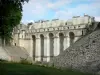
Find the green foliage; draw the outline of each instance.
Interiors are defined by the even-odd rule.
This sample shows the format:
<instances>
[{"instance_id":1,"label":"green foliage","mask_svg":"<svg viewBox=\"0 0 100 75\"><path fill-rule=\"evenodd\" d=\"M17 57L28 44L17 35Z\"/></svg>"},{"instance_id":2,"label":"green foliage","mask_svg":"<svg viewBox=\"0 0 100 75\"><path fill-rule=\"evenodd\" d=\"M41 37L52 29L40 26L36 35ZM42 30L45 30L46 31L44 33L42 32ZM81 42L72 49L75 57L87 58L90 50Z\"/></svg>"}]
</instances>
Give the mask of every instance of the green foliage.
<instances>
[{"instance_id":1,"label":"green foliage","mask_svg":"<svg viewBox=\"0 0 100 75\"><path fill-rule=\"evenodd\" d=\"M13 28L19 24L21 20L22 16L22 5L25 1L28 2L28 0L0 0L0 10L1 8L0 15L0 38L4 41L2 42L3 44L5 39L5 42L9 42L10 40L11 38L12 40L12 36Z\"/></svg>"},{"instance_id":2,"label":"green foliage","mask_svg":"<svg viewBox=\"0 0 100 75\"><path fill-rule=\"evenodd\" d=\"M32 62L27 60L23 58L22 57L19 63L29 65L27 64L32 65Z\"/></svg>"},{"instance_id":3,"label":"green foliage","mask_svg":"<svg viewBox=\"0 0 100 75\"><path fill-rule=\"evenodd\" d=\"M1 59L0 58L0 62L7 62L7 60Z\"/></svg>"}]
</instances>

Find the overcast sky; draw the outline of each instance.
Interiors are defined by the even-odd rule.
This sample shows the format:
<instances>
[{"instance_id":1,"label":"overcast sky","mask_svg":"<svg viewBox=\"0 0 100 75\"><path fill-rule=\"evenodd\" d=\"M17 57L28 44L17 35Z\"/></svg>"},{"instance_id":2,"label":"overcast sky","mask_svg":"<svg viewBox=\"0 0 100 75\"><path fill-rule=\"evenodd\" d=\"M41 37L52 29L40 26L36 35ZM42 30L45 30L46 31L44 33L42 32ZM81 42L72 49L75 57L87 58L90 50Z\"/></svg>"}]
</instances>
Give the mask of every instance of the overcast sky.
<instances>
[{"instance_id":1,"label":"overcast sky","mask_svg":"<svg viewBox=\"0 0 100 75\"><path fill-rule=\"evenodd\" d=\"M73 16L82 16L85 14L83 13L90 15L90 16L94 16L96 20L100 21L100 0L30 0L29 3L25 3L23 7L23 13L22 22L26 23L28 22L32 22L43 19L44 20L49 20L57 18L62 19L66 19L66 20L71 18Z\"/></svg>"}]
</instances>

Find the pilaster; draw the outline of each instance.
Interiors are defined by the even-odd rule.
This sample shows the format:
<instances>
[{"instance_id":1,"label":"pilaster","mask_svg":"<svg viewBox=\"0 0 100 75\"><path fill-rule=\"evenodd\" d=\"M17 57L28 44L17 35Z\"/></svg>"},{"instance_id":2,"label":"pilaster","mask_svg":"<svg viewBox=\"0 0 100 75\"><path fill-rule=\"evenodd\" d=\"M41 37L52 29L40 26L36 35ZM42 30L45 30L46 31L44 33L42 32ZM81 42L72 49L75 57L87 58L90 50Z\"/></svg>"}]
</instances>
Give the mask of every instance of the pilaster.
<instances>
[{"instance_id":1,"label":"pilaster","mask_svg":"<svg viewBox=\"0 0 100 75\"><path fill-rule=\"evenodd\" d=\"M60 54L60 41L59 34L56 34L54 37L54 56L56 56Z\"/></svg>"},{"instance_id":2,"label":"pilaster","mask_svg":"<svg viewBox=\"0 0 100 75\"><path fill-rule=\"evenodd\" d=\"M49 35L45 35L44 42L44 61L49 62L50 60L50 42Z\"/></svg>"},{"instance_id":3,"label":"pilaster","mask_svg":"<svg viewBox=\"0 0 100 75\"><path fill-rule=\"evenodd\" d=\"M68 44L69 40L69 38L66 34L64 37L64 50L66 50L69 46L69 42Z\"/></svg>"},{"instance_id":4,"label":"pilaster","mask_svg":"<svg viewBox=\"0 0 100 75\"><path fill-rule=\"evenodd\" d=\"M36 37L36 49L35 53L36 51L35 55L36 53L35 61L41 61L41 43L40 36L38 34Z\"/></svg>"},{"instance_id":5,"label":"pilaster","mask_svg":"<svg viewBox=\"0 0 100 75\"><path fill-rule=\"evenodd\" d=\"M67 49L70 45L70 37L68 35L67 40Z\"/></svg>"},{"instance_id":6,"label":"pilaster","mask_svg":"<svg viewBox=\"0 0 100 75\"><path fill-rule=\"evenodd\" d=\"M30 46L31 44L30 49L30 57L34 58L33 57L33 40L31 36L30 43L31 43Z\"/></svg>"}]
</instances>

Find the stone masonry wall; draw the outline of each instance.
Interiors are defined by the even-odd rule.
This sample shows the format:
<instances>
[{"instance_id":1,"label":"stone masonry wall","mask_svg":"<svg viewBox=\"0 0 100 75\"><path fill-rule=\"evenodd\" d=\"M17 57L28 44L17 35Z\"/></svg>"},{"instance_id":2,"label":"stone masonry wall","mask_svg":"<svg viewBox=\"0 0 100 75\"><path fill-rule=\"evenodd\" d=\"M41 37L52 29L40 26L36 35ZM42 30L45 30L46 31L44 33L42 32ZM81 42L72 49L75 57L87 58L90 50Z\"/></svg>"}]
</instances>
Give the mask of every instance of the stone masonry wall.
<instances>
[{"instance_id":1,"label":"stone masonry wall","mask_svg":"<svg viewBox=\"0 0 100 75\"><path fill-rule=\"evenodd\" d=\"M50 65L54 65L55 67L62 68L70 68L79 70L85 72L98 72L100 69L100 30L96 30L98 31L95 31L81 39L67 49L58 56L53 58L50 62Z\"/></svg>"}]
</instances>

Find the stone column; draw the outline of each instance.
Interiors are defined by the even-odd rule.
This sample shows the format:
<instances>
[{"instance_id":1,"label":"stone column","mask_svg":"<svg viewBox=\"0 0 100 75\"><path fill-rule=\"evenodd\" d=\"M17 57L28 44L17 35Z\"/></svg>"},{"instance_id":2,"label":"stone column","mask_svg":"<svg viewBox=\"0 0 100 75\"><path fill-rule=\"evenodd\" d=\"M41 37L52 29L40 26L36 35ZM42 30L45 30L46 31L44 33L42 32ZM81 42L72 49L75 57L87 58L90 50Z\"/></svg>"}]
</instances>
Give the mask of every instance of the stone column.
<instances>
[{"instance_id":1,"label":"stone column","mask_svg":"<svg viewBox=\"0 0 100 75\"><path fill-rule=\"evenodd\" d=\"M30 40L30 57L33 58L33 40L31 35Z\"/></svg>"},{"instance_id":2,"label":"stone column","mask_svg":"<svg viewBox=\"0 0 100 75\"><path fill-rule=\"evenodd\" d=\"M30 43L29 50L29 56L31 57L31 61L35 61L33 59L33 51L34 53L33 48L33 39L31 34L29 38L30 38L29 42L30 40L29 45Z\"/></svg>"},{"instance_id":3,"label":"stone column","mask_svg":"<svg viewBox=\"0 0 100 75\"><path fill-rule=\"evenodd\" d=\"M67 49L70 45L70 37L68 35L67 40Z\"/></svg>"},{"instance_id":4,"label":"stone column","mask_svg":"<svg viewBox=\"0 0 100 75\"><path fill-rule=\"evenodd\" d=\"M35 50L36 54L35 61L41 61L41 43L40 36L38 34L36 37L36 52Z\"/></svg>"},{"instance_id":5,"label":"stone column","mask_svg":"<svg viewBox=\"0 0 100 75\"><path fill-rule=\"evenodd\" d=\"M49 62L50 60L50 44L49 35L45 35L44 42L44 61Z\"/></svg>"},{"instance_id":6,"label":"stone column","mask_svg":"<svg viewBox=\"0 0 100 75\"><path fill-rule=\"evenodd\" d=\"M68 44L69 40L68 36L65 35L64 38L64 50L66 50L69 46L69 42Z\"/></svg>"},{"instance_id":7,"label":"stone column","mask_svg":"<svg viewBox=\"0 0 100 75\"><path fill-rule=\"evenodd\" d=\"M54 37L54 56L56 56L60 54L60 42L59 35L57 33Z\"/></svg>"}]
</instances>

